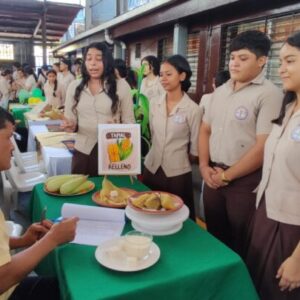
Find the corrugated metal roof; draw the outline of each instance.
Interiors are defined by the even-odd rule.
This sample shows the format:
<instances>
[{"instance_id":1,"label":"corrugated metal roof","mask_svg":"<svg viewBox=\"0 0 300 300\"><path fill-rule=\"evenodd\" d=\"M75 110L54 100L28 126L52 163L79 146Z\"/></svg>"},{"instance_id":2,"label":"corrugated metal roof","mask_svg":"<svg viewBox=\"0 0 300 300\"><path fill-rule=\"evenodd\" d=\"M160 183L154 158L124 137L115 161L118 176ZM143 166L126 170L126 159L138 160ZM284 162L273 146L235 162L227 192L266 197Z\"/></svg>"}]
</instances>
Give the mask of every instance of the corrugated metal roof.
<instances>
[{"instance_id":1,"label":"corrugated metal roof","mask_svg":"<svg viewBox=\"0 0 300 300\"><path fill-rule=\"evenodd\" d=\"M32 0L0 0L0 37L6 37L33 38L36 40L42 40L42 27L41 22L45 7L46 8L46 29L47 41L59 41L74 19L82 6L62 3L46 2L46 7L44 6L44 2Z\"/></svg>"}]
</instances>

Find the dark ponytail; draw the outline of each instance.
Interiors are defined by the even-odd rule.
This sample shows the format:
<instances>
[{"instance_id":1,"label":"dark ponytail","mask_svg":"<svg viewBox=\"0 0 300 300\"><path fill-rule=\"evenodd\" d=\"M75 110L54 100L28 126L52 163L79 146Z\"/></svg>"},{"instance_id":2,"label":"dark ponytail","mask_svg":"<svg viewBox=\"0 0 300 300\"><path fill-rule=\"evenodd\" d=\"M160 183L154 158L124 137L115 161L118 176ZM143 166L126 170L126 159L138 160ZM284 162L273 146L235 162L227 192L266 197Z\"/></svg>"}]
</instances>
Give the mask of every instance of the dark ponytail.
<instances>
[{"instance_id":1,"label":"dark ponytail","mask_svg":"<svg viewBox=\"0 0 300 300\"><path fill-rule=\"evenodd\" d=\"M295 101L297 97L295 92L289 91L287 91L283 99L283 101L279 115L277 119L272 120L272 123L279 125L282 125L282 123L286 113L286 109L287 105Z\"/></svg>"}]
</instances>

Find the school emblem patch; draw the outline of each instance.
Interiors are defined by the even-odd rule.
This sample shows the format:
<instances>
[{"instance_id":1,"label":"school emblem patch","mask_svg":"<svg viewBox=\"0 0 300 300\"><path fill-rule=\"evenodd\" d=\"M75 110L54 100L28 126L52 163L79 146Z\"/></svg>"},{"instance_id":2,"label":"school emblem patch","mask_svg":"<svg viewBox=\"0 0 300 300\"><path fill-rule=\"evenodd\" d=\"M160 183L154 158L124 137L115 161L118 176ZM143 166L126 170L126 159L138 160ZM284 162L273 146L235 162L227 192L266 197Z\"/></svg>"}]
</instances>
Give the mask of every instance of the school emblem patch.
<instances>
[{"instance_id":1,"label":"school emblem patch","mask_svg":"<svg viewBox=\"0 0 300 300\"><path fill-rule=\"evenodd\" d=\"M292 132L291 136L292 140L299 142L300 142L300 125L297 126L297 127L292 130Z\"/></svg>"},{"instance_id":2,"label":"school emblem patch","mask_svg":"<svg viewBox=\"0 0 300 300\"><path fill-rule=\"evenodd\" d=\"M241 120L245 120L247 118L248 114L248 109L246 107L242 106L238 107L235 111L235 115L236 119Z\"/></svg>"}]
</instances>

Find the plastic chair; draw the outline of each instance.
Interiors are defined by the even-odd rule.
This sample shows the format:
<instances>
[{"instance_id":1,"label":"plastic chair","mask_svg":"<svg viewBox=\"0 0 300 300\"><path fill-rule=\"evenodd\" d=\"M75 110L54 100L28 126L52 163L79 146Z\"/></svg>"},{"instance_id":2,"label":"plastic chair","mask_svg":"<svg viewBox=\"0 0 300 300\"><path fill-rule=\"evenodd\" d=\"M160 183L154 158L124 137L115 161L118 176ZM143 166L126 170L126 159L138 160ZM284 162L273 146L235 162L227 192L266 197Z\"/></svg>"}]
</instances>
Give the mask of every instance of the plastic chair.
<instances>
[{"instance_id":1,"label":"plastic chair","mask_svg":"<svg viewBox=\"0 0 300 300\"><path fill-rule=\"evenodd\" d=\"M7 234L11 237L19 237L21 236L23 231L23 227L19 224L16 223L12 221L5 221L6 228ZM15 248L14 250L10 250L11 255L13 255L17 253L17 251Z\"/></svg>"},{"instance_id":2,"label":"plastic chair","mask_svg":"<svg viewBox=\"0 0 300 300\"><path fill-rule=\"evenodd\" d=\"M19 169L21 173L37 172L41 172L45 173L45 169L43 163L38 161L37 151L31 152L21 153L15 140L12 136L11 140L14 146L13 157L14 155L14 162Z\"/></svg>"},{"instance_id":3,"label":"plastic chair","mask_svg":"<svg viewBox=\"0 0 300 300\"><path fill-rule=\"evenodd\" d=\"M21 236L21 235L23 231L23 227L19 224L15 223L12 221L5 221L6 226L7 234L12 237L17 237Z\"/></svg>"},{"instance_id":4,"label":"plastic chair","mask_svg":"<svg viewBox=\"0 0 300 300\"><path fill-rule=\"evenodd\" d=\"M11 168L9 170L5 171L6 176L12 187L15 191L20 192L27 192L32 191L32 190L36 184L43 183L47 178L46 174L40 172L20 173L20 171L18 167L13 164L11 164Z\"/></svg>"},{"instance_id":5,"label":"plastic chair","mask_svg":"<svg viewBox=\"0 0 300 300\"><path fill-rule=\"evenodd\" d=\"M9 219L10 215L11 203L12 205L13 199L13 189L11 185L6 176L4 171L1 171L1 175L3 190L3 202L1 208L4 215L6 219Z\"/></svg>"}]
</instances>

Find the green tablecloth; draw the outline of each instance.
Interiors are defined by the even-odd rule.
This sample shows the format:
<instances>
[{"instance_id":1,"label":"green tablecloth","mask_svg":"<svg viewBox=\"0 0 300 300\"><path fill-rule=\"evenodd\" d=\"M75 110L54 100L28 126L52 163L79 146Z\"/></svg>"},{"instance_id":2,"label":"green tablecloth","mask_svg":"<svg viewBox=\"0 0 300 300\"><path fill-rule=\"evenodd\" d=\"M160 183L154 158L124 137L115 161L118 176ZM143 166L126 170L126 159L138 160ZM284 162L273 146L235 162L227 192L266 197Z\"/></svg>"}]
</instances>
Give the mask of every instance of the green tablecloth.
<instances>
[{"instance_id":1,"label":"green tablecloth","mask_svg":"<svg viewBox=\"0 0 300 300\"><path fill-rule=\"evenodd\" d=\"M132 273L125 273L108 270L97 263L94 255L96 247L70 244L58 248L49 256L48 272L51 272L49 266L54 266L60 283L63 299L85 300L108 299L188 299L239 300L258 299L245 266L237 255L189 219L184 225L181 231L173 235L158 237L154 237L154 242L161 248L161 256L157 264L146 270ZM53 218L59 216L61 207L64 202L68 202L81 204L94 205L91 199L91 193L84 196L64 198L48 196L43 191L42 185L38 185L34 191L32 199L32 213L33 221L39 220L42 208L46 205L48 209L47 218ZM120 186L124 186L140 190L147 188L137 181L132 185L127 177L113 177L113 182ZM101 179L93 178L98 190ZM125 231L132 228L129 222L125 227Z\"/></svg>"}]
</instances>

